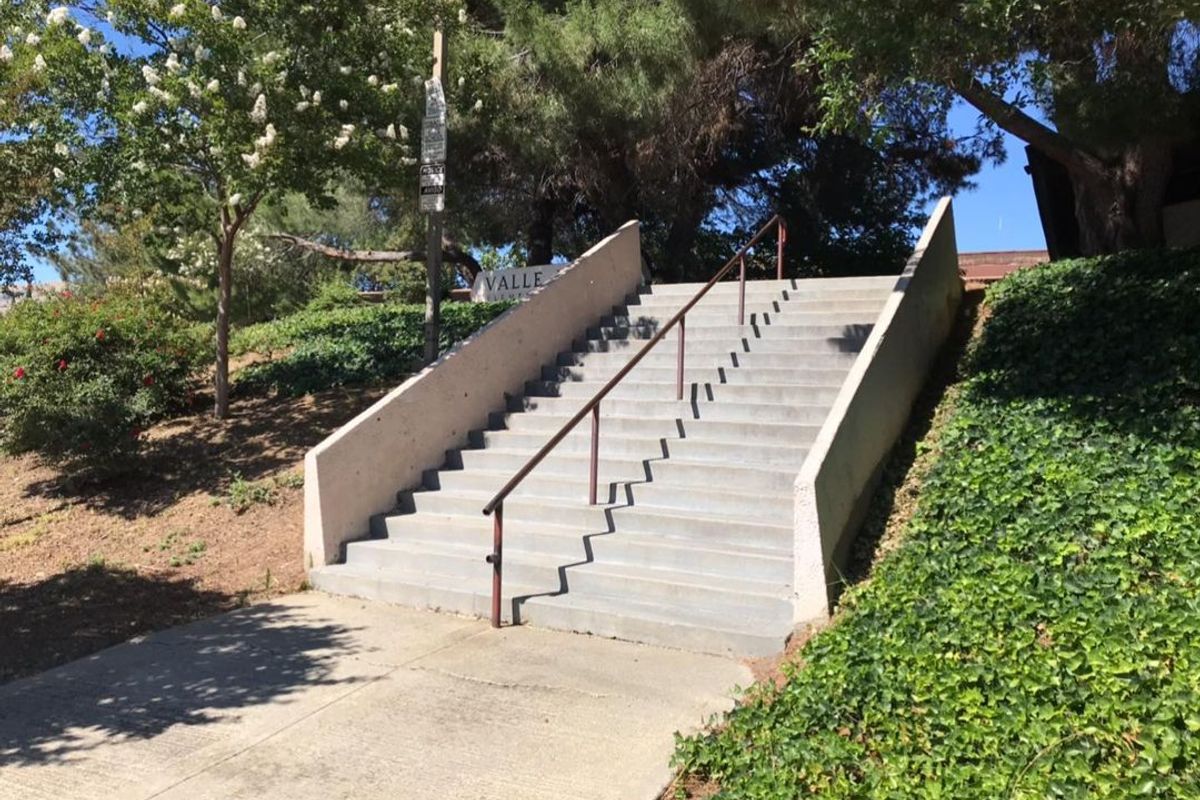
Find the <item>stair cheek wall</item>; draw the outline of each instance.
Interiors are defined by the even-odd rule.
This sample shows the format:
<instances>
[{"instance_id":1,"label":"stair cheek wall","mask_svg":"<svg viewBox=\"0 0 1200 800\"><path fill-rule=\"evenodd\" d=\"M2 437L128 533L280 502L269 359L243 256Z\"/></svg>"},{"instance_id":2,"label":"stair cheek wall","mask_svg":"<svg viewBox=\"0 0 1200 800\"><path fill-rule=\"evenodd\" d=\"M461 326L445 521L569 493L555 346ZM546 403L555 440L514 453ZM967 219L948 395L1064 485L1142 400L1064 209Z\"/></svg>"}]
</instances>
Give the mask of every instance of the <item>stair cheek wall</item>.
<instances>
[{"instance_id":1,"label":"stair cheek wall","mask_svg":"<svg viewBox=\"0 0 1200 800\"><path fill-rule=\"evenodd\" d=\"M505 503L504 615L513 621L709 652L760 655L778 652L793 629L793 487L798 471L897 279L886 277L752 282L746 288L746 325L737 326L737 284L720 284L688 315L685 400L675 401L676 335L670 333L601 406L600 505L586 504L590 426L581 423ZM312 570L313 585L328 591L472 615L486 615L490 607L491 567L483 560L491 548L491 524L479 509L701 286L685 284L647 288L615 309L527 382L524 395L492 413L490 428L472 433L469 448L450 452L445 467L426 476L426 489L401 495L398 512L377 519L376 538L348 544L345 562Z\"/></svg>"}]
</instances>

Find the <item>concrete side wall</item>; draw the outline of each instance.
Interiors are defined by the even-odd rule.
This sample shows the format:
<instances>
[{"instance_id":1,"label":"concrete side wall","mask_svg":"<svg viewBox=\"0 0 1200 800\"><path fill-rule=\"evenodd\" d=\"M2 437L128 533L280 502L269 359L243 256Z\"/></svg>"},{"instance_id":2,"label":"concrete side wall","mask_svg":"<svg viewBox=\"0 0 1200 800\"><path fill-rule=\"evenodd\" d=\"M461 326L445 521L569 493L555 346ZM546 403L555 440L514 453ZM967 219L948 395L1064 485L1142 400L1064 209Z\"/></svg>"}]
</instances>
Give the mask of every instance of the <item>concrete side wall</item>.
<instances>
[{"instance_id":1,"label":"concrete side wall","mask_svg":"<svg viewBox=\"0 0 1200 800\"><path fill-rule=\"evenodd\" d=\"M371 517L394 508L398 491L418 486L425 471L443 464L446 451L466 444L469 431L486 426L489 414L502 408L506 396L522 393L526 381L538 377L540 367L571 346L574 339L637 288L642 279L639 225L632 221L586 253L543 288L397 388L309 452L305 461L305 564L310 568L340 561L345 543L366 535Z\"/></svg>"},{"instance_id":2,"label":"concrete side wall","mask_svg":"<svg viewBox=\"0 0 1200 800\"><path fill-rule=\"evenodd\" d=\"M848 548L862 520L882 464L907 423L913 405L935 357L950 332L962 294L952 210L949 197L941 199L851 371L795 482L795 617L797 624L826 619L837 578L836 562Z\"/></svg>"}]
</instances>

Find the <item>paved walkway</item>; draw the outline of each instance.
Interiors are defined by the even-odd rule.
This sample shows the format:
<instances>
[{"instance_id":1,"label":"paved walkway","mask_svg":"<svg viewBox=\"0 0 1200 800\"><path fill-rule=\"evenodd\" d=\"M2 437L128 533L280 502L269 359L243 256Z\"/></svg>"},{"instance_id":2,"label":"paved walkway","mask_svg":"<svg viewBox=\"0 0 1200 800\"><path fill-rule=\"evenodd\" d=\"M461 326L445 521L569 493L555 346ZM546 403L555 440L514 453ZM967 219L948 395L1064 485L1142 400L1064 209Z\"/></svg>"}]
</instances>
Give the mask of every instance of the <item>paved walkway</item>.
<instances>
[{"instance_id":1,"label":"paved walkway","mask_svg":"<svg viewBox=\"0 0 1200 800\"><path fill-rule=\"evenodd\" d=\"M487 623L308 593L163 632L0 688L0 798L27 800L83 798L173 798L185 800L375 798L406 800L461 798L653 798L666 782L674 730L696 728L711 714L729 708L731 688L749 683L749 670L730 660L527 628L491 631Z\"/></svg>"}]
</instances>

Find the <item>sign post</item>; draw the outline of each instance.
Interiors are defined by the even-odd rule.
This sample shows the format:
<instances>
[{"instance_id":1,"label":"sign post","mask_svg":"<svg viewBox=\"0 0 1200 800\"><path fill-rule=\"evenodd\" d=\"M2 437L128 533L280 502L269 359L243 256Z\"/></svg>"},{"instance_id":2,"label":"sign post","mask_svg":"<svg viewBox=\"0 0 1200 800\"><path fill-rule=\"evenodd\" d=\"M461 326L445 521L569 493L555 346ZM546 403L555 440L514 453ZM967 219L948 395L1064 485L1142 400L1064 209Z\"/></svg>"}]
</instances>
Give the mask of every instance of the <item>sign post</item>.
<instances>
[{"instance_id":1,"label":"sign post","mask_svg":"<svg viewBox=\"0 0 1200 800\"><path fill-rule=\"evenodd\" d=\"M443 254L443 215L445 207L445 165L447 150L447 111L443 86L446 76L446 60L444 35L440 25L434 31L433 54L433 76L425 83L426 95L425 115L422 126L420 179L420 211L429 215L426 253L427 277L424 360L428 365L437 359L439 350L441 286Z\"/></svg>"}]
</instances>

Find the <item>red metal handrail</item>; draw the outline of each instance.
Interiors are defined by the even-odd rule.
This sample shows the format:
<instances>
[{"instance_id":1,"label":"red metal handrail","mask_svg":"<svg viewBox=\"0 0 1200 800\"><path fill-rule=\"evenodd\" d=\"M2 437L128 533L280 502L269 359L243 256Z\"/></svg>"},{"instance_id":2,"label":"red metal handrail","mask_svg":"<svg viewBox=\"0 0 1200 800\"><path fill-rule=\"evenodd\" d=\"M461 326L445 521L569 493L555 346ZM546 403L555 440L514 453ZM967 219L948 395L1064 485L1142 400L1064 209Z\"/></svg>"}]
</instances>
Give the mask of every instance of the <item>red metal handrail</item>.
<instances>
[{"instance_id":1,"label":"red metal handrail","mask_svg":"<svg viewBox=\"0 0 1200 800\"><path fill-rule=\"evenodd\" d=\"M787 231L785 221L778 214L769 221L646 343L539 451L532 456L496 494L481 511L485 516L494 514L493 527L494 540L493 551L485 560L493 566L493 586L491 616L492 627L501 626L502 553L503 545L503 503L511 493L588 414L592 414L592 428L590 457L589 504L597 504L599 422L600 403L675 326L679 326L677 365L677 400L683 400L686 315L735 265L739 265L738 325L744 325L746 266L746 256L774 227L778 227L777 246L777 279L783 279L783 262Z\"/></svg>"}]
</instances>

